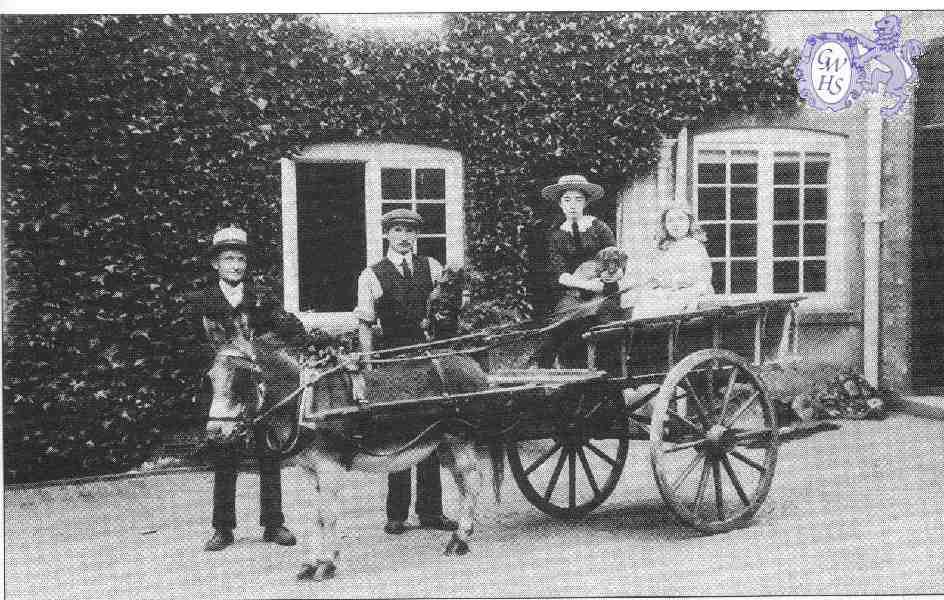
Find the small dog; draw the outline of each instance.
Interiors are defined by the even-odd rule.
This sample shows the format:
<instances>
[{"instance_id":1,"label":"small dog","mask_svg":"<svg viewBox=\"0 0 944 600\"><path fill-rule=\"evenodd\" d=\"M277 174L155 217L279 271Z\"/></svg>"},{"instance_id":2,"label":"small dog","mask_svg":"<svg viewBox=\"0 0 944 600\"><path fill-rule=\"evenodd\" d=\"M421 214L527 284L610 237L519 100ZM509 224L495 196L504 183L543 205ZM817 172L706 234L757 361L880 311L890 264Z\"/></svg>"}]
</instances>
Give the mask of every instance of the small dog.
<instances>
[{"instance_id":1,"label":"small dog","mask_svg":"<svg viewBox=\"0 0 944 600\"><path fill-rule=\"evenodd\" d=\"M625 275L628 256L626 252L614 246L610 246L600 250L592 260L585 261L577 268L573 274L575 278L587 280L598 280L604 283L615 283L621 280Z\"/></svg>"},{"instance_id":2,"label":"small dog","mask_svg":"<svg viewBox=\"0 0 944 600\"><path fill-rule=\"evenodd\" d=\"M602 249L598 252L594 260L596 264L596 274L602 283L614 283L620 281L625 275L628 256L626 252L614 246L610 246Z\"/></svg>"}]
</instances>

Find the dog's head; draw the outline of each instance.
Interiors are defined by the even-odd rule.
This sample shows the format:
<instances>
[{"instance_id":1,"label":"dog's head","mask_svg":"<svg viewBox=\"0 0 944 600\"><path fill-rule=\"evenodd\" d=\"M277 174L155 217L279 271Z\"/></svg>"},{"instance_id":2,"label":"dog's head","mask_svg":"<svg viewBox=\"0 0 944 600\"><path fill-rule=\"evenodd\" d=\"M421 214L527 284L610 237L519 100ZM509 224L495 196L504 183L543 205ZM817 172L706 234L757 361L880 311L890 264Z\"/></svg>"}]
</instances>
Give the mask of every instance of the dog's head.
<instances>
[{"instance_id":1,"label":"dog's head","mask_svg":"<svg viewBox=\"0 0 944 600\"><path fill-rule=\"evenodd\" d=\"M610 246L602 249L598 252L595 258L601 281L605 283L618 281L624 277L628 255L622 250L614 246Z\"/></svg>"}]
</instances>

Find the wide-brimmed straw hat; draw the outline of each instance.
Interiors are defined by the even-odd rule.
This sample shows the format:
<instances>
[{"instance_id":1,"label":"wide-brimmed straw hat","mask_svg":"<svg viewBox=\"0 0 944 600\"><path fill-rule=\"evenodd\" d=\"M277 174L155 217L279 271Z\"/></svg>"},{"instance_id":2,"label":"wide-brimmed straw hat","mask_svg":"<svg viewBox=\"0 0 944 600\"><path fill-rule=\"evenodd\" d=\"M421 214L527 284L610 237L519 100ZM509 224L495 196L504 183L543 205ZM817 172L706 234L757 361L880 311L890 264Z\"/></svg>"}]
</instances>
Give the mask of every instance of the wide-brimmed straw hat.
<instances>
[{"instance_id":1,"label":"wide-brimmed straw hat","mask_svg":"<svg viewBox=\"0 0 944 600\"><path fill-rule=\"evenodd\" d=\"M238 227L230 226L219 230L214 234L209 252L210 258L215 257L221 252L225 250L239 250L248 253L249 246L246 231Z\"/></svg>"},{"instance_id":2,"label":"wide-brimmed straw hat","mask_svg":"<svg viewBox=\"0 0 944 600\"><path fill-rule=\"evenodd\" d=\"M599 185L589 182L583 175L566 175L559 178L558 182L543 188L542 195L546 200L557 202L565 191L572 190L580 190L586 197L588 202L599 199L603 196L603 188Z\"/></svg>"}]
</instances>

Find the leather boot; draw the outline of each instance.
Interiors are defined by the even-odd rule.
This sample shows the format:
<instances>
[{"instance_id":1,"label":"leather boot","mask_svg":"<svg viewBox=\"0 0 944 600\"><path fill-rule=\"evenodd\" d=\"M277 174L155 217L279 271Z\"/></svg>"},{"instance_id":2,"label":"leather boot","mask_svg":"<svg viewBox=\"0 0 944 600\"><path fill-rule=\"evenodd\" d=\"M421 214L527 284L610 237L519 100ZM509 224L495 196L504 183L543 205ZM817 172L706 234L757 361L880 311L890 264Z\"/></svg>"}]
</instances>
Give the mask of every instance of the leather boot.
<instances>
[{"instance_id":1,"label":"leather boot","mask_svg":"<svg viewBox=\"0 0 944 600\"><path fill-rule=\"evenodd\" d=\"M234 542L234 538L232 530L222 529L217 529L214 534L206 544L204 550L207 551L218 551L222 550Z\"/></svg>"}]
</instances>

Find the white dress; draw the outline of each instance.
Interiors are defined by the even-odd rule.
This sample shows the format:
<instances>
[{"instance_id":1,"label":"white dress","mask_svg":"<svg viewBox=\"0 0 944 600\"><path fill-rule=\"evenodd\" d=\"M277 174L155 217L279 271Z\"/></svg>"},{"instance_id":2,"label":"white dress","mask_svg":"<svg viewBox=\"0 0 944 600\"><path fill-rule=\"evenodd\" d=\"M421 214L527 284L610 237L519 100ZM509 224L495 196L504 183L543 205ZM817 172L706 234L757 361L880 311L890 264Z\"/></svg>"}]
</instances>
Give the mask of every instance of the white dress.
<instances>
[{"instance_id":1,"label":"white dress","mask_svg":"<svg viewBox=\"0 0 944 600\"><path fill-rule=\"evenodd\" d=\"M650 283L623 295L623 307L633 306L632 319L660 316L685 312L698 309L698 303L715 294L711 283L712 273L710 260L703 244L691 237L686 237L672 243L664 250L659 252L649 279L659 283Z\"/></svg>"}]
</instances>

